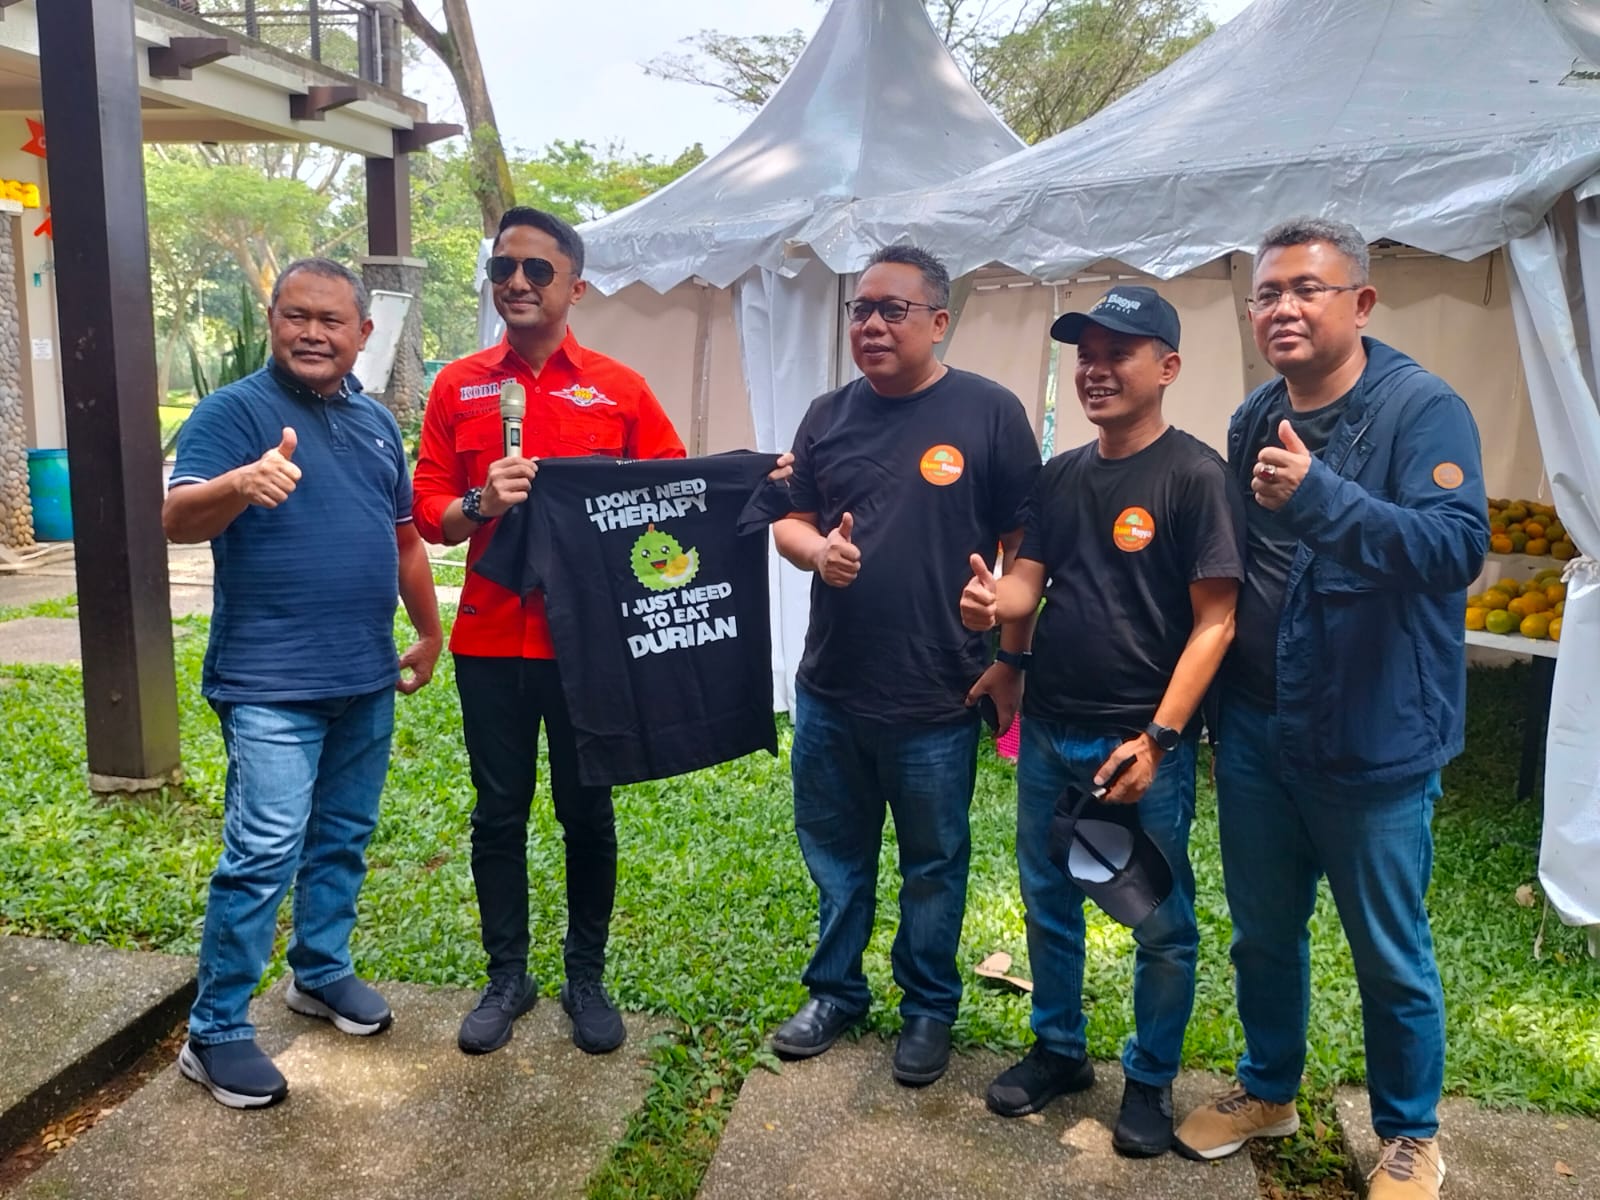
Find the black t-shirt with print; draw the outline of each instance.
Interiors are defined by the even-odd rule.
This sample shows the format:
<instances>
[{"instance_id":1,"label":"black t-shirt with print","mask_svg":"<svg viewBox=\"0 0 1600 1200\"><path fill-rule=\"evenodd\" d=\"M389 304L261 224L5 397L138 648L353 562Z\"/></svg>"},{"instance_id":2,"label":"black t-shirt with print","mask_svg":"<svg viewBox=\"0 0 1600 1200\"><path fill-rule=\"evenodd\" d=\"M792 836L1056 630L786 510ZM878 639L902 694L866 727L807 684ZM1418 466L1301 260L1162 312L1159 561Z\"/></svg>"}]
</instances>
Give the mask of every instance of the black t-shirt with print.
<instances>
[{"instance_id":1,"label":"black t-shirt with print","mask_svg":"<svg viewBox=\"0 0 1600 1200\"><path fill-rule=\"evenodd\" d=\"M970 554L993 559L1000 536L1022 527L1031 486L1039 468L1039 452L1025 410L1014 394L982 376L951 368L926 390L904 397L880 397L863 378L814 400L794 437L795 472L790 482L792 511L816 513L821 532L831 532L846 511L853 515L853 542L861 551L861 570L849 587L835 588L813 579L809 628L798 678L802 687L860 717L886 722L949 723L970 717L965 694L987 665L984 639L961 626L959 596L970 576Z\"/></svg>"},{"instance_id":2,"label":"black t-shirt with print","mask_svg":"<svg viewBox=\"0 0 1600 1200\"><path fill-rule=\"evenodd\" d=\"M1235 638L1222 672L1225 683L1257 707L1270 710L1276 707L1276 650L1282 605L1289 571L1300 543L1279 513L1260 505L1251 497L1245 497L1249 570L1239 595ZM1352 392L1321 408L1291 415L1284 402L1271 410L1261 428L1266 432L1266 440L1242 447L1244 458L1253 465L1265 445L1281 448L1278 432L1281 421L1289 416L1296 433L1314 456L1320 458L1348 409Z\"/></svg>"},{"instance_id":3,"label":"black t-shirt with print","mask_svg":"<svg viewBox=\"0 0 1600 1200\"><path fill-rule=\"evenodd\" d=\"M1064 452L1045 465L1036 486L1020 556L1043 564L1047 572L1046 599L1033 642L1033 658L1024 693L1024 715L1106 731L1139 731L1151 721L1194 626L1189 584L1206 578L1244 578L1243 505L1221 456L1187 433L1171 427L1147 447L1123 459L1104 459L1095 442Z\"/></svg>"},{"instance_id":4,"label":"black t-shirt with print","mask_svg":"<svg viewBox=\"0 0 1600 1200\"><path fill-rule=\"evenodd\" d=\"M736 758L756 750L778 751L773 717L766 522L755 501L772 489L763 480L774 464L774 455L736 452L688 460L542 459L528 501L507 512L474 570L521 595L541 589L577 744L581 781L588 785L613 785L671 776Z\"/></svg>"}]
</instances>

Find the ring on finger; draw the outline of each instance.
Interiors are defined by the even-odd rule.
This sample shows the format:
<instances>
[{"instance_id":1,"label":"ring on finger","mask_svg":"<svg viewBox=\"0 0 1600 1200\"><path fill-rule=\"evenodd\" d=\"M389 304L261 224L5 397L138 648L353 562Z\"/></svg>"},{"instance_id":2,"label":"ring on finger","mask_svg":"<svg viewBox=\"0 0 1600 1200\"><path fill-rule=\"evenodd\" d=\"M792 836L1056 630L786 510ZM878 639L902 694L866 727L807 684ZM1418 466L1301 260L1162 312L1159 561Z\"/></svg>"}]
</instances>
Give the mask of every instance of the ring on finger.
<instances>
[{"instance_id":1,"label":"ring on finger","mask_svg":"<svg viewBox=\"0 0 1600 1200\"><path fill-rule=\"evenodd\" d=\"M1274 465L1270 464L1266 464L1261 468L1261 472L1264 477L1270 480L1275 478L1276 474L1276 469Z\"/></svg>"}]
</instances>

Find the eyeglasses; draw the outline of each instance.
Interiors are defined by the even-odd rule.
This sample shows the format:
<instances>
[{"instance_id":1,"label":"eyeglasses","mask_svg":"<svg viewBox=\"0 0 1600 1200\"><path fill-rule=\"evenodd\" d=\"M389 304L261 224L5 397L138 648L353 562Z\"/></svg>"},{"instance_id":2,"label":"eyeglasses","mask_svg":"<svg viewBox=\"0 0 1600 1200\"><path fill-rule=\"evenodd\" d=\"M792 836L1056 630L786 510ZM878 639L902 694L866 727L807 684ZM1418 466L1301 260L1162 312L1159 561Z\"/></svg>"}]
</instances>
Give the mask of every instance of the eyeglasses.
<instances>
[{"instance_id":1,"label":"eyeglasses","mask_svg":"<svg viewBox=\"0 0 1600 1200\"><path fill-rule=\"evenodd\" d=\"M1300 308L1316 307L1329 293L1360 290L1366 284L1334 285L1307 282L1299 284L1287 290L1270 288L1262 289L1246 300L1246 306L1251 312L1259 315L1272 312L1288 297L1292 296Z\"/></svg>"},{"instance_id":2,"label":"eyeglasses","mask_svg":"<svg viewBox=\"0 0 1600 1200\"><path fill-rule=\"evenodd\" d=\"M520 267L525 279L531 286L542 287L551 283L558 272L555 266L549 261L540 257L520 258L499 255L488 258L486 268L488 277L492 283L498 286L508 282Z\"/></svg>"},{"instance_id":3,"label":"eyeglasses","mask_svg":"<svg viewBox=\"0 0 1600 1200\"><path fill-rule=\"evenodd\" d=\"M881 316L884 322L891 324L905 322L911 308L925 308L935 312L942 311L940 306L894 299L872 300L857 299L845 302L844 308L852 324L864 323L870 319L875 312Z\"/></svg>"}]
</instances>

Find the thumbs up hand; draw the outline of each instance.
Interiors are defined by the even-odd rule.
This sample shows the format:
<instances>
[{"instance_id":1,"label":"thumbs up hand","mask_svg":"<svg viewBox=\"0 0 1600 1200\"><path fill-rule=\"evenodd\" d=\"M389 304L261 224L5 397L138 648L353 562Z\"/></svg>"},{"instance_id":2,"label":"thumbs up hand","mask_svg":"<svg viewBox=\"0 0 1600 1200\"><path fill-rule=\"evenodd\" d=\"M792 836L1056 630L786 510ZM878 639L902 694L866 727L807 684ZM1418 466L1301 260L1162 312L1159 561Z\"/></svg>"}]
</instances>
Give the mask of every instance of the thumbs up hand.
<instances>
[{"instance_id":1,"label":"thumbs up hand","mask_svg":"<svg viewBox=\"0 0 1600 1200\"><path fill-rule=\"evenodd\" d=\"M998 621L997 582L989 566L979 554L972 554L969 560L974 574L962 593L959 606L962 622L967 629L980 632L992 629Z\"/></svg>"},{"instance_id":2,"label":"thumbs up hand","mask_svg":"<svg viewBox=\"0 0 1600 1200\"><path fill-rule=\"evenodd\" d=\"M816 556L815 567L818 574L827 585L838 588L846 587L854 581L860 570L861 552L852 542L853 518L852 513L846 512L842 515L839 525L827 535Z\"/></svg>"},{"instance_id":3,"label":"thumbs up hand","mask_svg":"<svg viewBox=\"0 0 1600 1200\"><path fill-rule=\"evenodd\" d=\"M237 483L239 492L249 504L271 509L283 503L294 490L302 474L300 467L291 461L297 447L297 435L291 427L284 427L279 445L266 451L259 460L238 472Z\"/></svg>"},{"instance_id":4,"label":"thumbs up hand","mask_svg":"<svg viewBox=\"0 0 1600 1200\"><path fill-rule=\"evenodd\" d=\"M1259 452L1251 484L1256 501L1267 509L1276 511L1287 503L1311 469L1312 455L1288 420L1284 419L1279 423L1278 434L1283 448L1268 445Z\"/></svg>"}]
</instances>

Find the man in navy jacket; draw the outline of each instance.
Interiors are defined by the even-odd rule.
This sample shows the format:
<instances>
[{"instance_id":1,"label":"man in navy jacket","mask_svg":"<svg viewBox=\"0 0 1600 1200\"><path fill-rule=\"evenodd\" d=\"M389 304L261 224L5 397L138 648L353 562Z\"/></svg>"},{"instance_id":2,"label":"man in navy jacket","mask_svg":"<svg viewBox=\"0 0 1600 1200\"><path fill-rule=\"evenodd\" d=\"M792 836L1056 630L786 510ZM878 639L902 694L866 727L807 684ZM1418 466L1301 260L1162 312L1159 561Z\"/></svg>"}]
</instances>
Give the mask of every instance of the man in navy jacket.
<instances>
[{"instance_id":1,"label":"man in navy jacket","mask_svg":"<svg viewBox=\"0 0 1600 1200\"><path fill-rule=\"evenodd\" d=\"M1479 436L1467 407L1448 385L1399 352L1362 334L1376 300L1364 237L1343 223L1304 217L1269 230L1258 252L1248 305L1257 346L1280 376L1252 393L1231 419L1229 461L1249 502L1247 577L1238 603L1236 640L1222 674L1216 774L1226 892L1233 921L1238 1004L1247 1044L1232 1092L1190 1114L1176 1133L1181 1151L1207 1160L1234 1152L1252 1137L1293 1133L1309 1011L1309 923L1319 875L1327 875L1350 944L1362 995L1369 1093L1382 1153L1369 1193L1373 1200L1436 1197L1444 1172L1435 1135L1444 1056L1443 996L1424 903L1433 860L1430 823L1442 766L1463 748L1465 691L1464 592L1480 570L1488 533Z\"/></svg>"}]
</instances>

